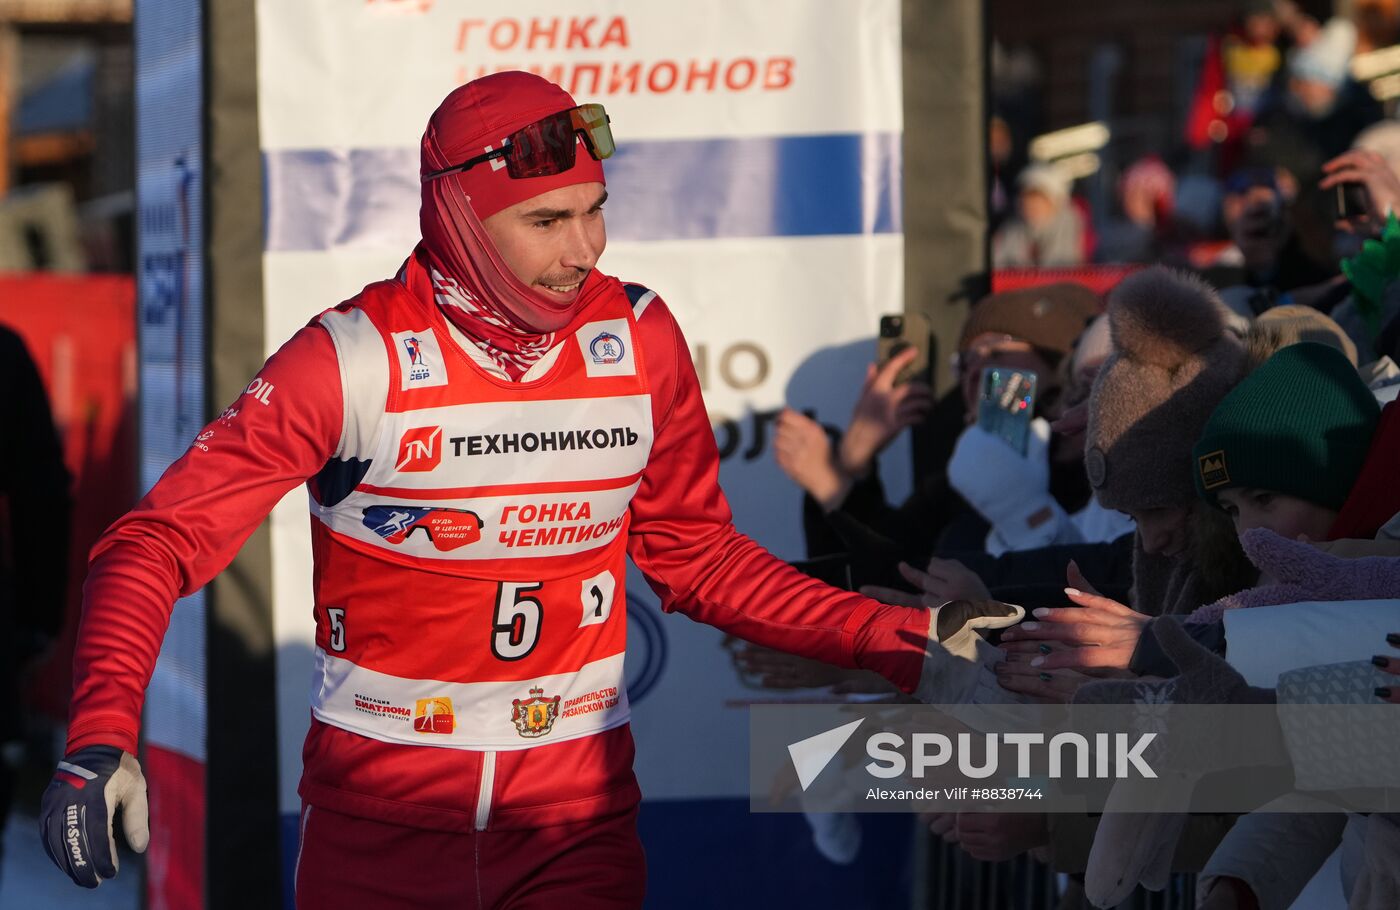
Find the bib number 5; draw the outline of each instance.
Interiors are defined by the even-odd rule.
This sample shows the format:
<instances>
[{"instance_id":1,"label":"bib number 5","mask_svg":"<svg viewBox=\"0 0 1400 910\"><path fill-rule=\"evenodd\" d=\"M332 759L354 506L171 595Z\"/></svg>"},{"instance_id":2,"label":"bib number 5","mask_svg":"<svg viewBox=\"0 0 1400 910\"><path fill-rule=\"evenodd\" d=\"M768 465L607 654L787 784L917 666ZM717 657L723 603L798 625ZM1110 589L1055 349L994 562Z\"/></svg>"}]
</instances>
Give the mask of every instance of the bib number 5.
<instances>
[{"instance_id":1,"label":"bib number 5","mask_svg":"<svg viewBox=\"0 0 1400 910\"><path fill-rule=\"evenodd\" d=\"M500 660L513 661L522 659L530 654L538 642L541 629L543 608L539 600L528 595L539 590L543 585L539 583L499 582L491 640L492 653Z\"/></svg>"},{"instance_id":2,"label":"bib number 5","mask_svg":"<svg viewBox=\"0 0 1400 910\"><path fill-rule=\"evenodd\" d=\"M338 653L346 651L345 626L344 622L345 608L327 608L326 612L330 627L329 645L331 650Z\"/></svg>"}]
</instances>

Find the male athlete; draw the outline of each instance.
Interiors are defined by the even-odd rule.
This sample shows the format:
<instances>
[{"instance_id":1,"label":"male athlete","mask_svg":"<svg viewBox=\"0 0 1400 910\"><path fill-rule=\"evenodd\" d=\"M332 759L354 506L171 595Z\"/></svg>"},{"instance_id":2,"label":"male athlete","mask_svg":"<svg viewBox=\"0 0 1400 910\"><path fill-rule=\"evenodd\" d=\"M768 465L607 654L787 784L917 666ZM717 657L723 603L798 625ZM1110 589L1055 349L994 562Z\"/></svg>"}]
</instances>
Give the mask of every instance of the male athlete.
<instances>
[{"instance_id":1,"label":"male athlete","mask_svg":"<svg viewBox=\"0 0 1400 910\"><path fill-rule=\"evenodd\" d=\"M88 888L117 872L110 820L120 805L128 841L139 850L147 840L145 787L135 755L141 704L173 603L213 578L285 492L306 482L312 519L316 644L311 723L303 754L301 841L295 884L299 908L634 908L642 902L645 863L635 824L639 801L623 676L626 556L631 555L664 606L754 642L844 666L875 669L911 693L949 657L929 641L930 613L883 605L804 577L737 532L717 481L717 452L685 341L670 312L654 292L604 275L593 268L605 246L603 160L614 151L607 115L537 76L514 72L487 76L454 90L432 116L421 142L422 240L399 272L313 320L270 358L258 375L267 399L239 399L236 416L212 422L206 448L190 449L94 549L77 652L68 752L44 798L43 837L54 862Z\"/></svg>"}]
</instances>

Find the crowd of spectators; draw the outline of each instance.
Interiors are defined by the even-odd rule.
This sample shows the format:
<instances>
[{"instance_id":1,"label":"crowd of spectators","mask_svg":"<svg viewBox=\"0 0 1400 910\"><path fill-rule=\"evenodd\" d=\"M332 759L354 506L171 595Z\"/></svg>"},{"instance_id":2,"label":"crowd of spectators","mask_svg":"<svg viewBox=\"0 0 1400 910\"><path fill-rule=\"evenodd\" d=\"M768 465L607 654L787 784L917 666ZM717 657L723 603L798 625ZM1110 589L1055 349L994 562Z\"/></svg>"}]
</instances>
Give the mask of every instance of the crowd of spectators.
<instances>
[{"instance_id":1,"label":"crowd of spectators","mask_svg":"<svg viewBox=\"0 0 1400 910\"><path fill-rule=\"evenodd\" d=\"M1109 263L1164 263L1200 272L1226 294L1229 305L1251 316L1276 303L1295 301L1328 310L1335 305L1339 258L1359 252L1363 237L1389 214L1400 188L1393 176L1400 163L1400 125L1388 118L1373 86L1352 76L1355 57L1400 42L1400 10L1390 0L1361 0L1348 4L1349 15L1318 21L1285 0L1249 0L1234 24L1212 39L1196 79L1194 98L1174 142L1165 147L1142 149L1129 138L1114 138L1097 153L1101 166L1091 181L1113 187L1111 205L1090 205L1083 173L1068 166L1083 159L1032 160L1011 174L1007 168L1028 158L1023 129L1013 129L1002 115L994 116L989 136L994 172L992 258L995 269L1067 267Z\"/></svg>"},{"instance_id":2,"label":"crowd of spectators","mask_svg":"<svg viewBox=\"0 0 1400 910\"><path fill-rule=\"evenodd\" d=\"M1347 16L1317 22L1287 3L1252 3L1234 28L1211 45L1184 147L1138 158L1118 175L1118 213L1096 224L1055 162L1033 162L993 194L1004 203L992 244L994 268L1038 268L1046 280L988 296L973 305L956 345L956 386L939 398L928 383L896 381L913 351L870 366L853 413L838 439L795 410L780 415L775 450L778 465L806 492L805 525L813 572L834 578L833 559L856 587L879 600L942 611L954 604L1015 604L1029 615L966 655L990 680L940 694L948 701L1299 703L1315 699L1319 674L1345 678L1341 700L1374 704L1400 701L1400 404L1400 224L1400 126L1349 72L1353 55L1400 41L1400 8L1357 0ZM1124 826L1108 816L948 814L926 818L933 832L980 860L1005 860L1027 853L1069 877L1062 906L1114 906L1142 883L1160 885L1173 872L1198 873L1198 907L1287 908L1334 850L1342 849L1342 887L1352 908L1400 907L1400 815L1338 813L1193 816L1183 824ZM1036 374L1037 393L1023 453L978 419L987 368ZM740 646L735 662L771 688L825 685L840 693L881 693L880 680ZM914 495L900 504L887 501L875 456L912 427L929 439ZM1140 265L1103 296L1067 278L1090 262ZM1271 685L1246 685L1236 665L1268 665ZM839 820L813 819L818 842L838 843ZM1005 125L993 123L993 159L1009 160ZM1282 646L1262 655L1250 629L1265 627ZM1349 663L1321 662L1318 653L1355 655ZM1194 173L1175 172L1169 160L1193 161Z\"/></svg>"}]
</instances>

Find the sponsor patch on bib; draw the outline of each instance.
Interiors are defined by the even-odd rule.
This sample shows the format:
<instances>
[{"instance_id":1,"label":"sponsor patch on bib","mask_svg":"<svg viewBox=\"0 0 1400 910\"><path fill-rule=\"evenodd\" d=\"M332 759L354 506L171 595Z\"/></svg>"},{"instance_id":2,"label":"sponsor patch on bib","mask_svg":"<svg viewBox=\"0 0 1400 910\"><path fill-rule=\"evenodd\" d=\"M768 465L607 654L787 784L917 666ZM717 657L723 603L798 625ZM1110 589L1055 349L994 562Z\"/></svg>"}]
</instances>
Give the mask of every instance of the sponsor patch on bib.
<instances>
[{"instance_id":1,"label":"sponsor patch on bib","mask_svg":"<svg viewBox=\"0 0 1400 910\"><path fill-rule=\"evenodd\" d=\"M576 335L585 366L586 374L591 377L636 375L635 358L628 320L624 318L596 321L585 324Z\"/></svg>"},{"instance_id":2,"label":"sponsor patch on bib","mask_svg":"<svg viewBox=\"0 0 1400 910\"><path fill-rule=\"evenodd\" d=\"M440 347L432 329L428 328L421 331L392 333L399 361L402 390L445 385L447 381L447 373Z\"/></svg>"}]
</instances>

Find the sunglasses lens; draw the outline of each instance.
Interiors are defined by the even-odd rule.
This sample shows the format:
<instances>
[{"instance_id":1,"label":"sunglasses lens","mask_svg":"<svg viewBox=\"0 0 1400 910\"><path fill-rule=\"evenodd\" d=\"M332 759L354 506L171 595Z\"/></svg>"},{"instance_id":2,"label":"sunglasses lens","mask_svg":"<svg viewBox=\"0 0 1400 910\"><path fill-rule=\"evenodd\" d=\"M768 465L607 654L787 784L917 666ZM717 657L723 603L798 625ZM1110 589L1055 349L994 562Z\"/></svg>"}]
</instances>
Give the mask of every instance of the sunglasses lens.
<instances>
[{"instance_id":1,"label":"sunglasses lens","mask_svg":"<svg viewBox=\"0 0 1400 910\"><path fill-rule=\"evenodd\" d=\"M571 111L574 128L583 132L586 137L591 154L598 160L608 159L616 150L609 123L609 119L602 104L591 103L579 106Z\"/></svg>"},{"instance_id":2,"label":"sunglasses lens","mask_svg":"<svg viewBox=\"0 0 1400 910\"><path fill-rule=\"evenodd\" d=\"M575 162L577 134L582 132L590 154L599 161L610 157L615 150L608 117L601 104L587 104L546 117L513 133L509 138L510 145L506 156L507 172L514 179L554 175L572 168Z\"/></svg>"},{"instance_id":3,"label":"sunglasses lens","mask_svg":"<svg viewBox=\"0 0 1400 910\"><path fill-rule=\"evenodd\" d=\"M571 111L565 111L545 118L515 132L509 137L510 145L506 158L507 170L510 177L515 179L553 175L570 169L574 165L576 140Z\"/></svg>"}]
</instances>

